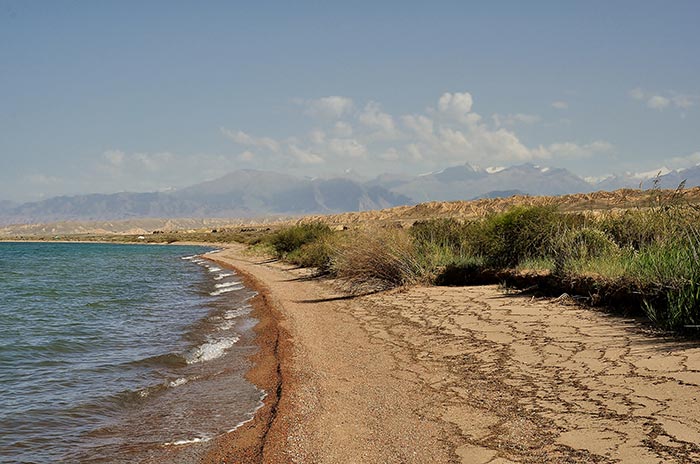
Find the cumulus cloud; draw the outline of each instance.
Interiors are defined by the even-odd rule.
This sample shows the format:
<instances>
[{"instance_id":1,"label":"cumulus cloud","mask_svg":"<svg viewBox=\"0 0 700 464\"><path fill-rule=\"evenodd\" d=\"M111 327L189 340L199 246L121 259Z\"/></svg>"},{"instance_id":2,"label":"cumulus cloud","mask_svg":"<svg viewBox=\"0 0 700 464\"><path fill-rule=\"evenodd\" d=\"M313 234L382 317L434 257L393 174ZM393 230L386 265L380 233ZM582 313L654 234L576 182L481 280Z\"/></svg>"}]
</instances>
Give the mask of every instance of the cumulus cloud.
<instances>
[{"instance_id":1,"label":"cumulus cloud","mask_svg":"<svg viewBox=\"0 0 700 464\"><path fill-rule=\"evenodd\" d=\"M433 120L423 115L403 115L402 120L403 124L421 139L424 140L429 140L433 136L434 124Z\"/></svg>"},{"instance_id":2,"label":"cumulus cloud","mask_svg":"<svg viewBox=\"0 0 700 464\"><path fill-rule=\"evenodd\" d=\"M474 122L474 116L470 115L473 103L472 95L468 92L458 92L452 93L446 92L438 99L438 110L443 114L453 118L460 122L469 123Z\"/></svg>"},{"instance_id":3,"label":"cumulus cloud","mask_svg":"<svg viewBox=\"0 0 700 464\"><path fill-rule=\"evenodd\" d=\"M392 116L382 111L380 106L377 102L370 101L365 107L363 111L359 114L358 119L364 126L379 131L382 135L392 136L395 132L395 124Z\"/></svg>"},{"instance_id":4,"label":"cumulus cloud","mask_svg":"<svg viewBox=\"0 0 700 464\"><path fill-rule=\"evenodd\" d=\"M486 120L473 110L475 101L469 92L447 92L438 97L436 108L429 108L423 113L393 115L375 101L366 101L358 112L353 101L344 97L326 97L305 102L304 112L325 117L314 122L315 127L300 135L281 140L268 137L254 137L243 131L222 131L238 144L265 150L266 163L282 168L305 168L322 165L325 172L355 167L358 160L391 170L391 163L401 162L421 170L431 169L457 163L465 163L492 165L496 163L504 165L542 159L588 157L613 151L612 145L604 141L581 143L565 141L530 147L521 141L514 129L523 125L541 123L541 116L527 113L496 114ZM253 161L252 153L245 161Z\"/></svg>"},{"instance_id":5,"label":"cumulus cloud","mask_svg":"<svg viewBox=\"0 0 700 464\"><path fill-rule=\"evenodd\" d=\"M353 130L352 126L348 123L341 121L336 121L333 127L333 132L336 136L341 137L349 137L353 134Z\"/></svg>"},{"instance_id":6,"label":"cumulus cloud","mask_svg":"<svg viewBox=\"0 0 700 464\"><path fill-rule=\"evenodd\" d=\"M329 96L305 102L307 107L306 112L313 116L323 118L338 119L351 112L354 106L353 100L349 98L341 96Z\"/></svg>"},{"instance_id":7,"label":"cumulus cloud","mask_svg":"<svg viewBox=\"0 0 700 464\"><path fill-rule=\"evenodd\" d=\"M568 109L569 105L568 102L560 100L559 100L551 103L551 106L556 109L563 110Z\"/></svg>"}]
</instances>

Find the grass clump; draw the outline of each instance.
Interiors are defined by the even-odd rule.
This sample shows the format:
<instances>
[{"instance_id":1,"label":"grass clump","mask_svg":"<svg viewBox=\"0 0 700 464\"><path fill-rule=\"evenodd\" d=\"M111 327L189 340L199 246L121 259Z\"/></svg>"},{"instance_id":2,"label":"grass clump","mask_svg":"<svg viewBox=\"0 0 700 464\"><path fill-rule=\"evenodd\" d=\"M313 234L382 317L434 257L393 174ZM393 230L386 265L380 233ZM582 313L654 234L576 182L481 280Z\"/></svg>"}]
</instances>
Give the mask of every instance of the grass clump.
<instances>
[{"instance_id":1,"label":"grass clump","mask_svg":"<svg viewBox=\"0 0 700 464\"><path fill-rule=\"evenodd\" d=\"M301 248L331 234L332 232L329 226L323 223L317 222L300 224L285 228L271 235L268 240L274 250L277 257L283 259L290 255L296 254L299 255Z\"/></svg>"},{"instance_id":2,"label":"grass clump","mask_svg":"<svg viewBox=\"0 0 700 464\"><path fill-rule=\"evenodd\" d=\"M405 231L400 229L373 229L358 231L342 243L337 249L332 265L332 271L338 278L347 283L352 292L375 291L415 283L423 279L425 272L412 237Z\"/></svg>"},{"instance_id":3,"label":"grass clump","mask_svg":"<svg viewBox=\"0 0 700 464\"><path fill-rule=\"evenodd\" d=\"M534 206L536 207L517 207L505 212L489 216L476 225L476 230L474 234L476 238L475 248L476 254L483 257L486 265L495 268L513 268L523 261L529 259L546 257L549 253L554 233L558 228L562 218L553 207Z\"/></svg>"}]
</instances>

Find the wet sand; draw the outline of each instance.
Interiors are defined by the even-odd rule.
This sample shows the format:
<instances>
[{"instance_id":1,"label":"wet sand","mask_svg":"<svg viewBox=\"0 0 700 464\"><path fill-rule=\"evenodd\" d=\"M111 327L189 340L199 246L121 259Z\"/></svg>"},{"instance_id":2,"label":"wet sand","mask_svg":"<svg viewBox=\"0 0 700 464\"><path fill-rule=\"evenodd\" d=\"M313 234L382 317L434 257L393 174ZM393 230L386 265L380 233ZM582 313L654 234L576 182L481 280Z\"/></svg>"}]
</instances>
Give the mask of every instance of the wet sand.
<instances>
[{"instance_id":1,"label":"wet sand","mask_svg":"<svg viewBox=\"0 0 700 464\"><path fill-rule=\"evenodd\" d=\"M250 378L271 394L254 420L216 443L204 462L327 463L441 463L574 462L684 463L700 462L700 343L655 335L640 322L550 300L506 295L495 286L465 287L418 287L350 298L330 282L306 278L309 272L243 254L242 247L232 247L212 256L217 262L235 267L262 296L257 304L268 306L258 328L263 348Z\"/></svg>"}]
</instances>

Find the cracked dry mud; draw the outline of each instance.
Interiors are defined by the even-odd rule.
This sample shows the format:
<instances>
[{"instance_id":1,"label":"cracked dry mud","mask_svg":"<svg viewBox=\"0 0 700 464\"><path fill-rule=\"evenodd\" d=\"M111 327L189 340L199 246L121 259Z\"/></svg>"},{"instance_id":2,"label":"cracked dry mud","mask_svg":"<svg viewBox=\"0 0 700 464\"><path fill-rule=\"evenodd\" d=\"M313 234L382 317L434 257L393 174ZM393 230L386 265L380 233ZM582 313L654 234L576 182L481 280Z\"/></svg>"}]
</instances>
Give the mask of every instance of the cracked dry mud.
<instances>
[{"instance_id":1,"label":"cracked dry mud","mask_svg":"<svg viewBox=\"0 0 700 464\"><path fill-rule=\"evenodd\" d=\"M637 322L547 300L508 296L494 286L473 287L422 287L364 298L345 307L371 335L389 344L401 370L412 373L428 394L438 401L441 418L458 426L465 442L455 450L467 462L504 462L508 459L523 462L614 462L655 463L700 461L700 348L697 343L667 340L644 333Z\"/></svg>"},{"instance_id":2,"label":"cracked dry mud","mask_svg":"<svg viewBox=\"0 0 700 464\"><path fill-rule=\"evenodd\" d=\"M222 253L232 264L255 274L268 285L283 316L282 325L289 331L293 353L286 367L278 420L273 425L279 454L267 453L264 462L383 463L609 463L700 463L700 343L656 336L637 321L550 300L508 295L495 286L461 287L416 287L347 299L332 283L303 279L302 272L228 251Z\"/></svg>"}]
</instances>

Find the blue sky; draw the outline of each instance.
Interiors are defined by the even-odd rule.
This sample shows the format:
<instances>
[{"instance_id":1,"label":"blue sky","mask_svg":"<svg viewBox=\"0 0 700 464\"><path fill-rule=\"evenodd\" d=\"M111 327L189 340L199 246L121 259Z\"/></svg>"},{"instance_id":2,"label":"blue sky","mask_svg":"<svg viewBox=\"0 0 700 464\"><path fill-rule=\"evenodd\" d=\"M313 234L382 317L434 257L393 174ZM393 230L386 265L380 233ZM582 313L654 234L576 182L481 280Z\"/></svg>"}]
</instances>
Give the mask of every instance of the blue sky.
<instances>
[{"instance_id":1,"label":"blue sky","mask_svg":"<svg viewBox=\"0 0 700 464\"><path fill-rule=\"evenodd\" d=\"M239 168L269 169L313 176L339 173L350 168L368 177L387 171L415 174L467 162L484 167L529 163L569 168L581 176L599 176L615 172L687 167L700 162L700 2L587 1L577 2L269 2L49 2L0 0L0 199L23 201L61 194L160 190L205 180Z\"/></svg>"}]
</instances>

